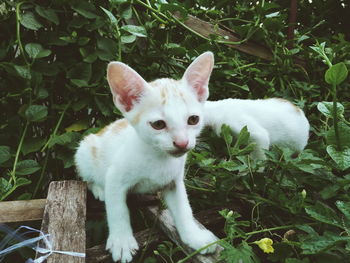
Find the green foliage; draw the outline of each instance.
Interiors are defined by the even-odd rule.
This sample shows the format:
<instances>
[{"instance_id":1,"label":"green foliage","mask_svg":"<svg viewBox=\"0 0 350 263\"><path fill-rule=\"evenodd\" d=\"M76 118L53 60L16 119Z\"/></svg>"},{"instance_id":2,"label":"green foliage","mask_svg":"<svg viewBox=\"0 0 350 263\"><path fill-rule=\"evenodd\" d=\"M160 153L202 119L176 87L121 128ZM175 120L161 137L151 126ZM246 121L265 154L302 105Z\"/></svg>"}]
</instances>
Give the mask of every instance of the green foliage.
<instances>
[{"instance_id":1,"label":"green foliage","mask_svg":"<svg viewBox=\"0 0 350 263\"><path fill-rule=\"evenodd\" d=\"M180 78L192 59L206 50L214 51L216 63L210 82L210 98L214 100L230 97L251 99L273 97L282 97L291 100L304 110L311 124L310 140L306 150L296 157L287 149L271 148L265 161L253 162L249 155L255 146L249 139L249 129L245 128L238 134L232 134L226 125L222 127L222 137L218 138L211 131L206 131L196 149L189 156L186 182L195 211L219 206L225 208L220 213L225 224L222 229L214 229L223 239L222 244L225 248L221 256L226 262L345 262L350 256L349 192L350 188L349 87L348 74L350 46L348 24L349 3L343 1L298 1L298 18L293 41L286 37L290 1L157 1L124 0L80 1L76 0L34 1L4 0L0 5L0 106L0 200L13 200L45 197L49 181L76 178L73 163L73 154L80 139L85 135L98 130L121 115L113 105L105 75L106 64L115 60L126 62L148 80L163 77ZM242 41L231 43L223 36L213 34L207 37L193 32L182 20L174 17L172 12L178 12L184 17L191 15L212 23L215 28L228 28L235 31ZM171 262L186 257L171 243L163 242L143 253L135 262ZM272 61L266 61L233 49L231 45L244 44L249 39L267 47L272 53ZM267 256L253 242L265 237L273 238L275 251ZM230 213L230 204L237 204L241 210ZM287 48L292 41L293 47Z\"/></svg>"}]
</instances>

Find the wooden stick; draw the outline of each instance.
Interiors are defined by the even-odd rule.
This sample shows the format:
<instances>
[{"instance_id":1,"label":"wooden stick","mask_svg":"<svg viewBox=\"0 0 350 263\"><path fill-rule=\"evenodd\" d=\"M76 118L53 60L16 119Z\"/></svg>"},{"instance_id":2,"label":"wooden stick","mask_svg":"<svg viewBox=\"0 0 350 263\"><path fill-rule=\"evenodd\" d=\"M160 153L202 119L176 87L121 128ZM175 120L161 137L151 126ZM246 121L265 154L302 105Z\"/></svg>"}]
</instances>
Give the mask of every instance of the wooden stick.
<instances>
[{"instance_id":1,"label":"wooden stick","mask_svg":"<svg viewBox=\"0 0 350 263\"><path fill-rule=\"evenodd\" d=\"M0 223L6 223L15 222L28 221L41 220L42 218L46 199L36 199L32 200L8 201L0 201Z\"/></svg>"},{"instance_id":2,"label":"wooden stick","mask_svg":"<svg viewBox=\"0 0 350 263\"><path fill-rule=\"evenodd\" d=\"M173 220L170 214L169 210L160 210L158 207L155 206L151 207L147 207L148 215L152 218L158 220L159 226L168 237L179 246L180 246L187 255L193 252L191 248L182 242L175 227ZM197 254L191 258L191 262L200 263L209 263L218 262L219 256L223 248L219 246L215 253L210 255L205 255ZM196 221L200 228L205 228L202 224Z\"/></svg>"},{"instance_id":3,"label":"wooden stick","mask_svg":"<svg viewBox=\"0 0 350 263\"><path fill-rule=\"evenodd\" d=\"M43 218L41 231L46 234L49 232L53 250L85 253L85 247L86 235L85 231L86 209L86 183L78 181L60 181L58 182L51 182L48 193ZM85 263L85 258L56 253L53 254L47 258L47 263ZM40 241L40 247L45 247L44 243ZM42 254L37 253L36 258L40 257Z\"/></svg>"},{"instance_id":4,"label":"wooden stick","mask_svg":"<svg viewBox=\"0 0 350 263\"><path fill-rule=\"evenodd\" d=\"M210 35L215 35L223 37L223 40L229 42L239 42L242 40L238 36L232 32L217 27L210 23L190 15L189 14L183 23L192 30L206 38L210 38ZM241 51L245 53L259 57L266 60L272 60L273 56L270 50L263 46L255 43L251 41L247 41L240 44L226 44L230 47ZM178 12L173 14L176 18L181 19L181 15Z\"/></svg>"}]
</instances>

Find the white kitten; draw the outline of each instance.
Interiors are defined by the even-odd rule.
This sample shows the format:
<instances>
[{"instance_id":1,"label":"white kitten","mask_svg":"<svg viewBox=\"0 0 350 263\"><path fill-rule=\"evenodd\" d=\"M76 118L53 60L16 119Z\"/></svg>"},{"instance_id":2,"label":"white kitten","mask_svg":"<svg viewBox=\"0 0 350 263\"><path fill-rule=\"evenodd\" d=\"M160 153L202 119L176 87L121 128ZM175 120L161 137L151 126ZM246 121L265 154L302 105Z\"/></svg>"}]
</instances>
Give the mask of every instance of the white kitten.
<instances>
[{"instance_id":1,"label":"white kitten","mask_svg":"<svg viewBox=\"0 0 350 263\"><path fill-rule=\"evenodd\" d=\"M222 124L228 124L233 132L238 134L243 127L247 126L250 136L251 141L257 144L255 149L252 153L252 158L257 159L265 159L265 155L263 149L269 149L270 145L275 145L286 146L297 152L301 152L307 144L309 133L309 123L302 110L287 100L276 98L271 99L257 100L226 99L217 101L207 101L204 108L205 116L205 125L212 127L219 136Z\"/></svg>"},{"instance_id":2,"label":"white kitten","mask_svg":"<svg viewBox=\"0 0 350 263\"><path fill-rule=\"evenodd\" d=\"M76 152L75 159L79 174L88 184L95 197L105 201L109 231L109 235L106 248L110 250L114 261L129 262L139 247L132 233L126 199L127 194L131 191L139 193L154 192L158 190L163 190L163 197L172 215L182 241L196 250L214 241L215 237L211 232L205 229L200 229L194 220L183 181L186 153L195 146L196 140L203 126L203 105L208 96L208 83L214 62L212 52L206 52L197 58L187 69L181 80L161 79L148 83L136 72L128 66L120 62L112 62L108 65L107 77L116 107L123 113L125 119L118 120L106 127L97 134L91 134L84 138ZM214 251L216 247L212 246L202 252L209 253Z\"/></svg>"}]
</instances>

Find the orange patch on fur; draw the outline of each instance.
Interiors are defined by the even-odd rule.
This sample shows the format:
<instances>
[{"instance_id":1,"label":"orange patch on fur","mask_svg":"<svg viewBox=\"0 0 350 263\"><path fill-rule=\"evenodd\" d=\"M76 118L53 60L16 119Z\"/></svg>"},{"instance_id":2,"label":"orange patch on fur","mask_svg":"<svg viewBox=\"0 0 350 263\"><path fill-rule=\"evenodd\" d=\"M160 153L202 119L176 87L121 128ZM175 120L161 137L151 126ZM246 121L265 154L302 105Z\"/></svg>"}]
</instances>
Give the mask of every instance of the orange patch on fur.
<instances>
[{"instance_id":1,"label":"orange patch on fur","mask_svg":"<svg viewBox=\"0 0 350 263\"><path fill-rule=\"evenodd\" d=\"M125 119L121 119L119 120L118 120L111 124L112 126L112 130L117 133L122 130L126 128L129 124L127 120Z\"/></svg>"},{"instance_id":2,"label":"orange patch on fur","mask_svg":"<svg viewBox=\"0 0 350 263\"><path fill-rule=\"evenodd\" d=\"M161 93L162 105L165 105L166 104L168 95L167 92L166 88L163 87L161 90Z\"/></svg>"},{"instance_id":3,"label":"orange patch on fur","mask_svg":"<svg viewBox=\"0 0 350 263\"><path fill-rule=\"evenodd\" d=\"M134 119L131 120L131 122L134 126L136 124L140 121L141 115L142 115L144 111L139 111L141 112L138 112Z\"/></svg>"},{"instance_id":4,"label":"orange patch on fur","mask_svg":"<svg viewBox=\"0 0 350 263\"><path fill-rule=\"evenodd\" d=\"M91 150L93 158L96 159L97 159L97 148L94 146L92 146Z\"/></svg>"},{"instance_id":5,"label":"orange patch on fur","mask_svg":"<svg viewBox=\"0 0 350 263\"><path fill-rule=\"evenodd\" d=\"M98 132L94 135L101 136L105 133L105 132L111 128L113 132L118 132L123 129L127 127L129 123L128 122L126 119L120 119L108 125L103 128Z\"/></svg>"},{"instance_id":6,"label":"orange patch on fur","mask_svg":"<svg viewBox=\"0 0 350 263\"><path fill-rule=\"evenodd\" d=\"M95 135L100 136L104 134L107 130L109 126L108 125L106 126L97 132Z\"/></svg>"},{"instance_id":7,"label":"orange patch on fur","mask_svg":"<svg viewBox=\"0 0 350 263\"><path fill-rule=\"evenodd\" d=\"M278 100L282 102L284 102L289 104L297 111L295 112L301 113L302 111L300 108L291 102L285 99L281 98L274 98L272 99Z\"/></svg>"}]
</instances>

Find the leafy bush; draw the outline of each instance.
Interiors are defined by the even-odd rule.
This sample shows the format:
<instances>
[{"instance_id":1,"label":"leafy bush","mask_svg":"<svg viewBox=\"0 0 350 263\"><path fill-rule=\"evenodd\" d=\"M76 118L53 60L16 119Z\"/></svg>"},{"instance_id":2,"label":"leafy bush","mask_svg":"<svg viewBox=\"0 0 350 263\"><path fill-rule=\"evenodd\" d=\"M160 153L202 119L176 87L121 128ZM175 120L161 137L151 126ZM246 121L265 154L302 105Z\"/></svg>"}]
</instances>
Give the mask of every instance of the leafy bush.
<instances>
[{"instance_id":1,"label":"leafy bush","mask_svg":"<svg viewBox=\"0 0 350 263\"><path fill-rule=\"evenodd\" d=\"M345 262L350 256L349 230L350 226L349 197L350 176L349 99L349 81L344 81L350 61L348 56L350 49L347 19L349 4L344 1L299 1L298 16L293 49L286 48L289 41L286 36L289 1L189 1L177 2L129 0L80 1L76 0L29 1L5 0L0 4L0 95L1 110L0 139L0 200L26 199L44 197L49 181L75 178L72 156L79 140L86 134L96 131L121 115L113 106L105 76L106 63L113 60L120 60L130 65L148 80L160 77L179 78L192 59L204 51L210 50L215 53L216 63L210 86L212 100L229 97L245 98L283 97L291 100L305 111L312 127L309 145L301 155L293 159L287 149L274 148L267 152L268 159L263 163L252 163L248 156L251 147L248 142L249 134L245 129L234 139L227 128L223 128L223 138L217 138L209 133L203 134L203 141L189 157L187 179L187 185L195 211L239 202L244 208L240 214L223 209L221 213L225 221L225 233L220 233L225 250L222 255L227 262L236 262L239 257L248 262ZM221 36L200 37L171 14L176 11L184 15L193 15L217 26L222 26L235 30L243 41L254 41L266 46L272 51L272 61L266 61L240 52L229 46ZM264 254L254 242L265 236L274 240L274 253ZM173 244L163 243L158 250L165 260L171 262ZM160 256L150 255L147 260L151 262ZM293 63L297 55L301 63Z\"/></svg>"}]
</instances>

